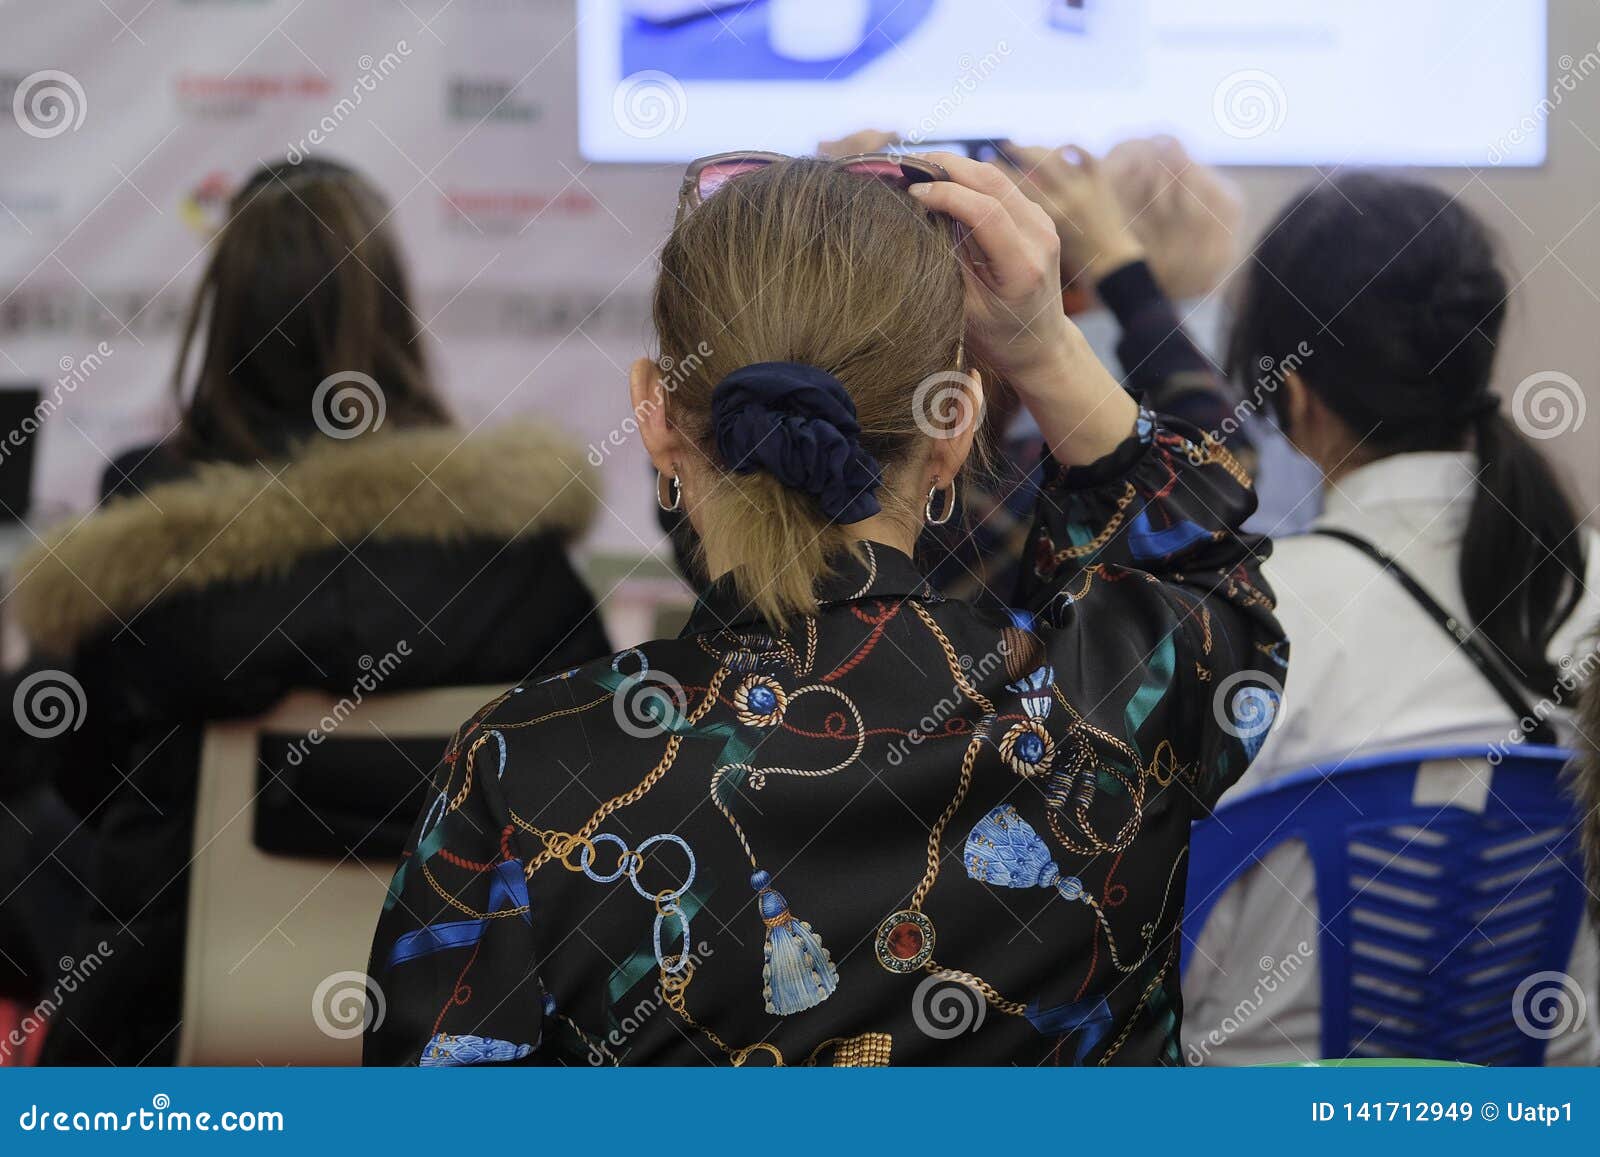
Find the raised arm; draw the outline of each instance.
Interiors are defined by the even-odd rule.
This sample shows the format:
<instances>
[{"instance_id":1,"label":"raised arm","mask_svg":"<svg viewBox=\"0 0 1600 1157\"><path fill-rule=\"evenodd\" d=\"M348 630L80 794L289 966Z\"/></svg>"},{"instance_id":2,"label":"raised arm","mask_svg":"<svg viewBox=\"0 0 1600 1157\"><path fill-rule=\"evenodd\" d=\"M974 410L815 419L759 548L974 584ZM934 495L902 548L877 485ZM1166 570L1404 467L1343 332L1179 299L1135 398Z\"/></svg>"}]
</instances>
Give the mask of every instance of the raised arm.
<instances>
[{"instance_id":1,"label":"raised arm","mask_svg":"<svg viewBox=\"0 0 1600 1157\"><path fill-rule=\"evenodd\" d=\"M1085 337L1061 310L1060 243L1053 220L996 167L944 152L931 155L954 179L915 186L912 191L933 208L965 224L977 249L968 262L968 339L981 359L1007 381L1029 409L1044 436L1053 458L1064 467L1087 465L1108 454L1126 439L1138 413L1134 402L1095 357Z\"/></svg>"},{"instance_id":2,"label":"raised arm","mask_svg":"<svg viewBox=\"0 0 1600 1157\"><path fill-rule=\"evenodd\" d=\"M1191 161L1176 142L1128 142L1103 161L1082 149L1011 148L1019 167L1002 170L1050 215L1062 242L1062 279L1093 292L1116 319L1120 331L1116 349L1126 385L1148 408L1218 434L1249 469L1253 467L1253 450L1234 412L1236 400L1223 375L1190 338L1171 295L1205 296L1214 290L1232 253L1231 219L1237 227L1238 201L1211 171ZM1144 178L1121 190L1110 166L1124 149L1143 157Z\"/></svg>"}]
</instances>

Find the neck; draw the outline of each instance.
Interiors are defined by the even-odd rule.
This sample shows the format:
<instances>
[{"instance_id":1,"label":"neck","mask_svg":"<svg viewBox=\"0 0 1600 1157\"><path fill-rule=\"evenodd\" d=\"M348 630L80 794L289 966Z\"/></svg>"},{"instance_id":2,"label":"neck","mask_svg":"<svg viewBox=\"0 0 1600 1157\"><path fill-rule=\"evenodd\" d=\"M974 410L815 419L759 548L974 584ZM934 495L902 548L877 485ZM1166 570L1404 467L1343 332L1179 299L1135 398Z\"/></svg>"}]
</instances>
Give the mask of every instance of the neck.
<instances>
[{"instance_id":1,"label":"neck","mask_svg":"<svg viewBox=\"0 0 1600 1157\"><path fill-rule=\"evenodd\" d=\"M883 512L869 518L840 528L848 539L854 542L873 542L887 546L908 556L913 556L920 529L908 527L903 520L896 519ZM708 545L706 561L708 575L714 581L730 573L738 564L739 560L715 551Z\"/></svg>"},{"instance_id":2,"label":"neck","mask_svg":"<svg viewBox=\"0 0 1600 1157\"><path fill-rule=\"evenodd\" d=\"M1327 452L1309 456L1324 475L1323 490L1338 483L1351 473L1383 456L1357 441L1343 438Z\"/></svg>"}]
</instances>

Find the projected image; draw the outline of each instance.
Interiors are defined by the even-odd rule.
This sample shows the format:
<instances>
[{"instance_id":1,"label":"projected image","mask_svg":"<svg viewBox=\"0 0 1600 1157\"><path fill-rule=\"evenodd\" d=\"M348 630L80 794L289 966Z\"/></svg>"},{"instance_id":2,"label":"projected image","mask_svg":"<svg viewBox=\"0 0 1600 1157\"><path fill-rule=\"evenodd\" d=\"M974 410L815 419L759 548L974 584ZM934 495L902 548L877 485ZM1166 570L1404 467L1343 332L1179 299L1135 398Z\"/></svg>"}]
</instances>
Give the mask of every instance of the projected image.
<instances>
[{"instance_id":1,"label":"projected image","mask_svg":"<svg viewBox=\"0 0 1600 1157\"><path fill-rule=\"evenodd\" d=\"M895 129L911 141L991 138L1103 148L1132 135L1175 134L1202 160L1230 164L1532 165L1544 160L1545 126L1533 113L1547 96L1545 0L1314 0L1292 6L1269 0L919 0L578 0L580 144L594 161L680 161L730 148L757 147L797 153L865 126Z\"/></svg>"},{"instance_id":2,"label":"projected image","mask_svg":"<svg viewBox=\"0 0 1600 1157\"><path fill-rule=\"evenodd\" d=\"M994 7L983 3L940 3L935 0L767 0L759 3L707 4L674 0L628 0L622 34L622 66L625 76L655 69L683 81L711 80L845 82L868 75L873 85L916 89L928 61L955 60L979 47L1001 53ZM1023 84L1031 77L1054 74L1058 87L1134 86L1139 82L1141 0L1028 0L1015 11L1031 15L1033 25L1005 38L1004 53L1015 67L995 71L994 83Z\"/></svg>"}]
</instances>

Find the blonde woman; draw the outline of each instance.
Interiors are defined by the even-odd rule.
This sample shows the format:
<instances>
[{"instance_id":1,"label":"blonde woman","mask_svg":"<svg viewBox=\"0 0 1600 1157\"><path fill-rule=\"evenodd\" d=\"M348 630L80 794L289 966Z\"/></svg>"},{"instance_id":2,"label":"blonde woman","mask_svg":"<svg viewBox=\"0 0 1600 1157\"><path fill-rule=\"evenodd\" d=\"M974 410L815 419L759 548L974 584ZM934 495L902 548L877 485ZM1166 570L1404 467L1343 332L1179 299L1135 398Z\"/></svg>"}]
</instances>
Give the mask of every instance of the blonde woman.
<instances>
[{"instance_id":1,"label":"blonde woman","mask_svg":"<svg viewBox=\"0 0 1600 1157\"><path fill-rule=\"evenodd\" d=\"M697 530L712 583L684 632L512 691L463 726L392 887L370 965L388 1012L366 1041L371 1063L886 1064L1180 1063L1177 964L1189 825L1243 770L1251 753L1213 706L1213 688L1283 659L1283 642L1256 567L1268 544L1236 532L1255 504L1240 467L1214 440L1140 412L1061 312L1058 241L1050 219L995 168L950 155L799 160L746 152L691 165L654 298L660 361L634 364L630 393L666 507L682 506ZM949 518L982 408L975 361L1004 377L1039 422L1052 458L1027 553L1026 611L990 614L936 594L908 557L923 526ZM666 391L658 366L702 347L713 352Z\"/></svg>"}]
</instances>

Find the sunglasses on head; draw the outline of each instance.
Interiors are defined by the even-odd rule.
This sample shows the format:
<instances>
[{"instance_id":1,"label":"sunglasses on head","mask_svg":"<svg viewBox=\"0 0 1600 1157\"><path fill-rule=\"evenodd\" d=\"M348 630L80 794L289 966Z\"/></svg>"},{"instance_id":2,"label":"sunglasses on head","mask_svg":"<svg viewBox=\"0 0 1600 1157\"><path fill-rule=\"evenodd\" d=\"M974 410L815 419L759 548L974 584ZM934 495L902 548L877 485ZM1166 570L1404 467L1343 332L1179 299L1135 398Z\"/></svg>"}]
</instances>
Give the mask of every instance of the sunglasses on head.
<instances>
[{"instance_id":1,"label":"sunglasses on head","mask_svg":"<svg viewBox=\"0 0 1600 1157\"><path fill-rule=\"evenodd\" d=\"M692 162L686 170L680 190L679 218L701 205L730 181L791 158L783 154L759 151L735 151L708 156ZM921 157L884 153L869 153L834 159L831 163L847 171L864 177L883 181L903 191L915 184L951 180L949 174L941 165ZM962 234L958 226L953 231L959 244Z\"/></svg>"}]
</instances>

